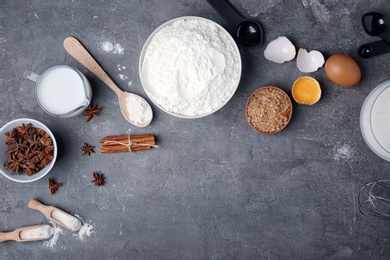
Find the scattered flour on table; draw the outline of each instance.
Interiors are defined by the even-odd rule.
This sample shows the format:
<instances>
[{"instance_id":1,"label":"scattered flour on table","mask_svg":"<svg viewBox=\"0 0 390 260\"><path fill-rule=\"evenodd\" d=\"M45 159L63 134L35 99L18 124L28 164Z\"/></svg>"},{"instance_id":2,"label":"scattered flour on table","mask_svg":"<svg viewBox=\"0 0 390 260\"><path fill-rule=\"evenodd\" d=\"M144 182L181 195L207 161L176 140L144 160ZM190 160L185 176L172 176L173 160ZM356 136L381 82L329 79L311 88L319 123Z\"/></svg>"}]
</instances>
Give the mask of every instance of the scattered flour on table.
<instances>
[{"instance_id":1,"label":"scattered flour on table","mask_svg":"<svg viewBox=\"0 0 390 260\"><path fill-rule=\"evenodd\" d=\"M80 216L76 215L74 216L80 219L83 224L82 225L80 229L77 233L73 233L73 236L79 237L82 242L86 237L89 237L94 233L92 225L87 223L82 220ZM60 226L55 223L50 221L53 227L52 231L51 231L53 235L49 240L44 241L44 245L47 247L54 247L57 243L61 234L63 234L63 230Z\"/></svg>"},{"instance_id":2,"label":"scattered flour on table","mask_svg":"<svg viewBox=\"0 0 390 260\"><path fill-rule=\"evenodd\" d=\"M90 224L84 223L82 227L81 228L78 233L77 233L72 236L78 236L82 241L86 238L84 237L90 237L93 232L94 232L93 230L93 226Z\"/></svg>"},{"instance_id":3,"label":"scattered flour on table","mask_svg":"<svg viewBox=\"0 0 390 260\"><path fill-rule=\"evenodd\" d=\"M339 161L344 160L348 160L352 158L354 154L354 152L350 145L346 144L342 144L344 145L337 145L334 149L334 160Z\"/></svg>"},{"instance_id":4,"label":"scattered flour on table","mask_svg":"<svg viewBox=\"0 0 390 260\"><path fill-rule=\"evenodd\" d=\"M121 80L124 81L128 79L128 78L129 77L124 74L123 73L124 70L126 70L126 67L119 64L117 66L117 71L121 72L123 72L118 75ZM129 83L129 86L131 86L131 80Z\"/></svg>"},{"instance_id":5,"label":"scattered flour on table","mask_svg":"<svg viewBox=\"0 0 390 260\"><path fill-rule=\"evenodd\" d=\"M127 69L126 68L126 67L119 64L117 66L117 70L120 71Z\"/></svg>"},{"instance_id":6,"label":"scattered flour on table","mask_svg":"<svg viewBox=\"0 0 390 260\"><path fill-rule=\"evenodd\" d=\"M144 85L147 92L156 103L166 110L179 115L192 116L203 115L211 112L222 106L233 95L238 83L240 75L240 57L235 43L227 32L215 24L207 20L195 19L185 19L176 21L158 31L153 37L145 52L141 72Z\"/></svg>"},{"instance_id":7,"label":"scattered flour on table","mask_svg":"<svg viewBox=\"0 0 390 260\"><path fill-rule=\"evenodd\" d=\"M53 237L52 235L51 239L44 241L44 245L51 248L55 246L56 245L59 238L60 234L62 234L62 230L58 225L53 222L49 222L53 225Z\"/></svg>"},{"instance_id":8,"label":"scattered flour on table","mask_svg":"<svg viewBox=\"0 0 390 260\"><path fill-rule=\"evenodd\" d=\"M129 78L123 74L119 74L119 76L121 80L125 80Z\"/></svg>"},{"instance_id":9,"label":"scattered flour on table","mask_svg":"<svg viewBox=\"0 0 390 260\"><path fill-rule=\"evenodd\" d=\"M109 41L105 41L100 44L101 49L106 53L121 54L125 53L124 52L124 48L119 44L115 44Z\"/></svg>"},{"instance_id":10,"label":"scattered flour on table","mask_svg":"<svg viewBox=\"0 0 390 260\"><path fill-rule=\"evenodd\" d=\"M81 220L83 224L77 234L76 232L73 236L77 236L82 240L84 240L85 237L90 237L93 232L93 227L92 225L87 223L83 221L81 217L77 215L74 215Z\"/></svg>"}]
</instances>

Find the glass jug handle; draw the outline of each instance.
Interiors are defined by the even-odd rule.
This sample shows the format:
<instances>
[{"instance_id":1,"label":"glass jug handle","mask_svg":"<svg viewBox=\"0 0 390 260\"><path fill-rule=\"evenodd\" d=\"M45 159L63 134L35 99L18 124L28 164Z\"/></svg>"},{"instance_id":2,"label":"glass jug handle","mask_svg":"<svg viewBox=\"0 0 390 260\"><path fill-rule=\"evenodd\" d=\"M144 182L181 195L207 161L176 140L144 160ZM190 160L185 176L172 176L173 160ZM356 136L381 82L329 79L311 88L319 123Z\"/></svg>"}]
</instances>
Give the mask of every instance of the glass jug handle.
<instances>
[{"instance_id":1,"label":"glass jug handle","mask_svg":"<svg viewBox=\"0 0 390 260\"><path fill-rule=\"evenodd\" d=\"M29 71L25 71L23 77L31 81L36 82L38 79L40 75L37 74L33 72Z\"/></svg>"}]
</instances>

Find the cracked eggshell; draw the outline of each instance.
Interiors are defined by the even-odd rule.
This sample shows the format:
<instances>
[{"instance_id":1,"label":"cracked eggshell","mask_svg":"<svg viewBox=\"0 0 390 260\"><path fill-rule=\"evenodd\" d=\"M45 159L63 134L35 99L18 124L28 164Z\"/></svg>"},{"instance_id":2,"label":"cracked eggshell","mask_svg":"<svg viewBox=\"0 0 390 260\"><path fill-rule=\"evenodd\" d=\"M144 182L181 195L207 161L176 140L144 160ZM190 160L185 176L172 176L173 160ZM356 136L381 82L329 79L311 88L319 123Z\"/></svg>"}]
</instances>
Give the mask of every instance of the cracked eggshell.
<instances>
[{"instance_id":1,"label":"cracked eggshell","mask_svg":"<svg viewBox=\"0 0 390 260\"><path fill-rule=\"evenodd\" d=\"M306 49L300 48L298 52L297 59L297 66L300 71L306 73L314 72L318 70L321 66L322 67L325 62L324 57L321 52L314 50L309 52L308 53Z\"/></svg>"},{"instance_id":2,"label":"cracked eggshell","mask_svg":"<svg viewBox=\"0 0 390 260\"><path fill-rule=\"evenodd\" d=\"M294 59L295 55L296 55L296 51L295 47L288 38L284 36L281 36L276 39L270 42L267 46L264 52L264 55L266 59L277 63L283 63L290 60Z\"/></svg>"}]
</instances>

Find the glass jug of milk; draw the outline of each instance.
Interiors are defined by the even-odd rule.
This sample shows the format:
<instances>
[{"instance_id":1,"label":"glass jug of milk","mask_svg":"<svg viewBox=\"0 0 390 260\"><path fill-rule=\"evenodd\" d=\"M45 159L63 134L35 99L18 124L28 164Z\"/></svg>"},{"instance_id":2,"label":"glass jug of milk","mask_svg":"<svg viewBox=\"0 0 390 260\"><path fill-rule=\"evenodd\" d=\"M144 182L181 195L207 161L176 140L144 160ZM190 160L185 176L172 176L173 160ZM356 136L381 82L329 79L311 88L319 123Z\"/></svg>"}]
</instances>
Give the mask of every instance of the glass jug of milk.
<instances>
[{"instance_id":1,"label":"glass jug of milk","mask_svg":"<svg viewBox=\"0 0 390 260\"><path fill-rule=\"evenodd\" d=\"M36 83L36 90L35 92L38 104L46 112L51 115L59 117L72 117L81 114L90 104L92 97L92 91L90 83L82 73L76 69L66 65L55 65L48 68L40 75L30 71L25 72L24 77Z\"/></svg>"}]
</instances>

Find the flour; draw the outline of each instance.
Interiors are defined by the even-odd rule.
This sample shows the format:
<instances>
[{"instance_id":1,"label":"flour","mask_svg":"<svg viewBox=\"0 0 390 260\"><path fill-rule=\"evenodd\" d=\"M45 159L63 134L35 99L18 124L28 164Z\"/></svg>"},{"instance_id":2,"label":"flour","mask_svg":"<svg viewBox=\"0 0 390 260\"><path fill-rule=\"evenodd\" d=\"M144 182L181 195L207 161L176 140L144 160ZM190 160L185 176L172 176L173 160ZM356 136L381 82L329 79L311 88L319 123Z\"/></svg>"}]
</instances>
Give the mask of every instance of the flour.
<instances>
[{"instance_id":1,"label":"flour","mask_svg":"<svg viewBox=\"0 0 390 260\"><path fill-rule=\"evenodd\" d=\"M54 247L56 245L59 238L59 235L62 234L62 230L59 226L52 222L50 223L54 226L53 230L53 234L50 240L45 241L44 244L45 246L50 247Z\"/></svg>"},{"instance_id":2,"label":"flour","mask_svg":"<svg viewBox=\"0 0 390 260\"><path fill-rule=\"evenodd\" d=\"M122 80L126 80L129 78L123 74L119 74L120 79Z\"/></svg>"},{"instance_id":3,"label":"flour","mask_svg":"<svg viewBox=\"0 0 390 260\"><path fill-rule=\"evenodd\" d=\"M51 217L57 220L62 223L72 231L77 231L81 228L82 224L81 220L76 217L73 216L63 212L59 210L55 210L51 213Z\"/></svg>"},{"instance_id":4,"label":"flour","mask_svg":"<svg viewBox=\"0 0 390 260\"><path fill-rule=\"evenodd\" d=\"M119 64L117 66L117 70L120 71L127 69L126 68L126 67Z\"/></svg>"},{"instance_id":5,"label":"flour","mask_svg":"<svg viewBox=\"0 0 390 260\"><path fill-rule=\"evenodd\" d=\"M137 95L131 94L127 96L126 101L126 107L130 120L136 124L141 124L147 122L149 122L153 116L152 110L151 109L148 103L141 97Z\"/></svg>"},{"instance_id":6,"label":"flour","mask_svg":"<svg viewBox=\"0 0 390 260\"><path fill-rule=\"evenodd\" d=\"M113 44L112 42L108 41L104 41L100 46L102 50L106 53L123 54L124 50L124 48L119 44Z\"/></svg>"},{"instance_id":7,"label":"flour","mask_svg":"<svg viewBox=\"0 0 390 260\"><path fill-rule=\"evenodd\" d=\"M191 19L180 19L163 28L155 34L145 52L144 59L142 64L141 75L146 90L153 100L165 110L177 114L187 116L198 116L208 114L222 107L233 95L238 84L241 71L239 53L234 42L228 33L211 21L193 18Z\"/></svg>"},{"instance_id":8,"label":"flour","mask_svg":"<svg viewBox=\"0 0 390 260\"><path fill-rule=\"evenodd\" d=\"M338 143L338 145L334 150L334 160L338 161L345 160L349 160L353 157L354 153L352 147L351 149L350 145L346 144L341 145L341 147Z\"/></svg>"},{"instance_id":9,"label":"flour","mask_svg":"<svg viewBox=\"0 0 390 260\"><path fill-rule=\"evenodd\" d=\"M85 223L81 218L80 216L76 215L74 216L81 221L82 225L78 232L73 234L73 236L77 236L82 241L86 238L84 237L89 237L94 233L93 230L93 226L90 224ZM62 229L58 225L53 222L50 222L53 226L51 233L52 236L51 239L45 241L44 244L47 247L54 247L57 243L59 239L60 234L62 234Z\"/></svg>"},{"instance_id":10,"label":"flour","mask_svg":"<svg viewBox=\"0 0 390 260\"><path fill-rule=\"evenodd\" d=\"M83 226L82 226L77 234L74 234L74 236L78 236L81 240L84 240L85 237L90 237L93 232L93 226L89 224L85 223L84 222Z\"/></svg>"},{"instance_id":11,"label":"flour","mask_svg":"<svg viewBox=\"0 0 390 260\"><path fill-rule=\"evenodd\" d=\"M23 230L20 233L20 237L22 240L35 239L49 239L54 233L54 228L49 225L45 225L40 227L31 229Z\"/></svg>"}]
</instances>

